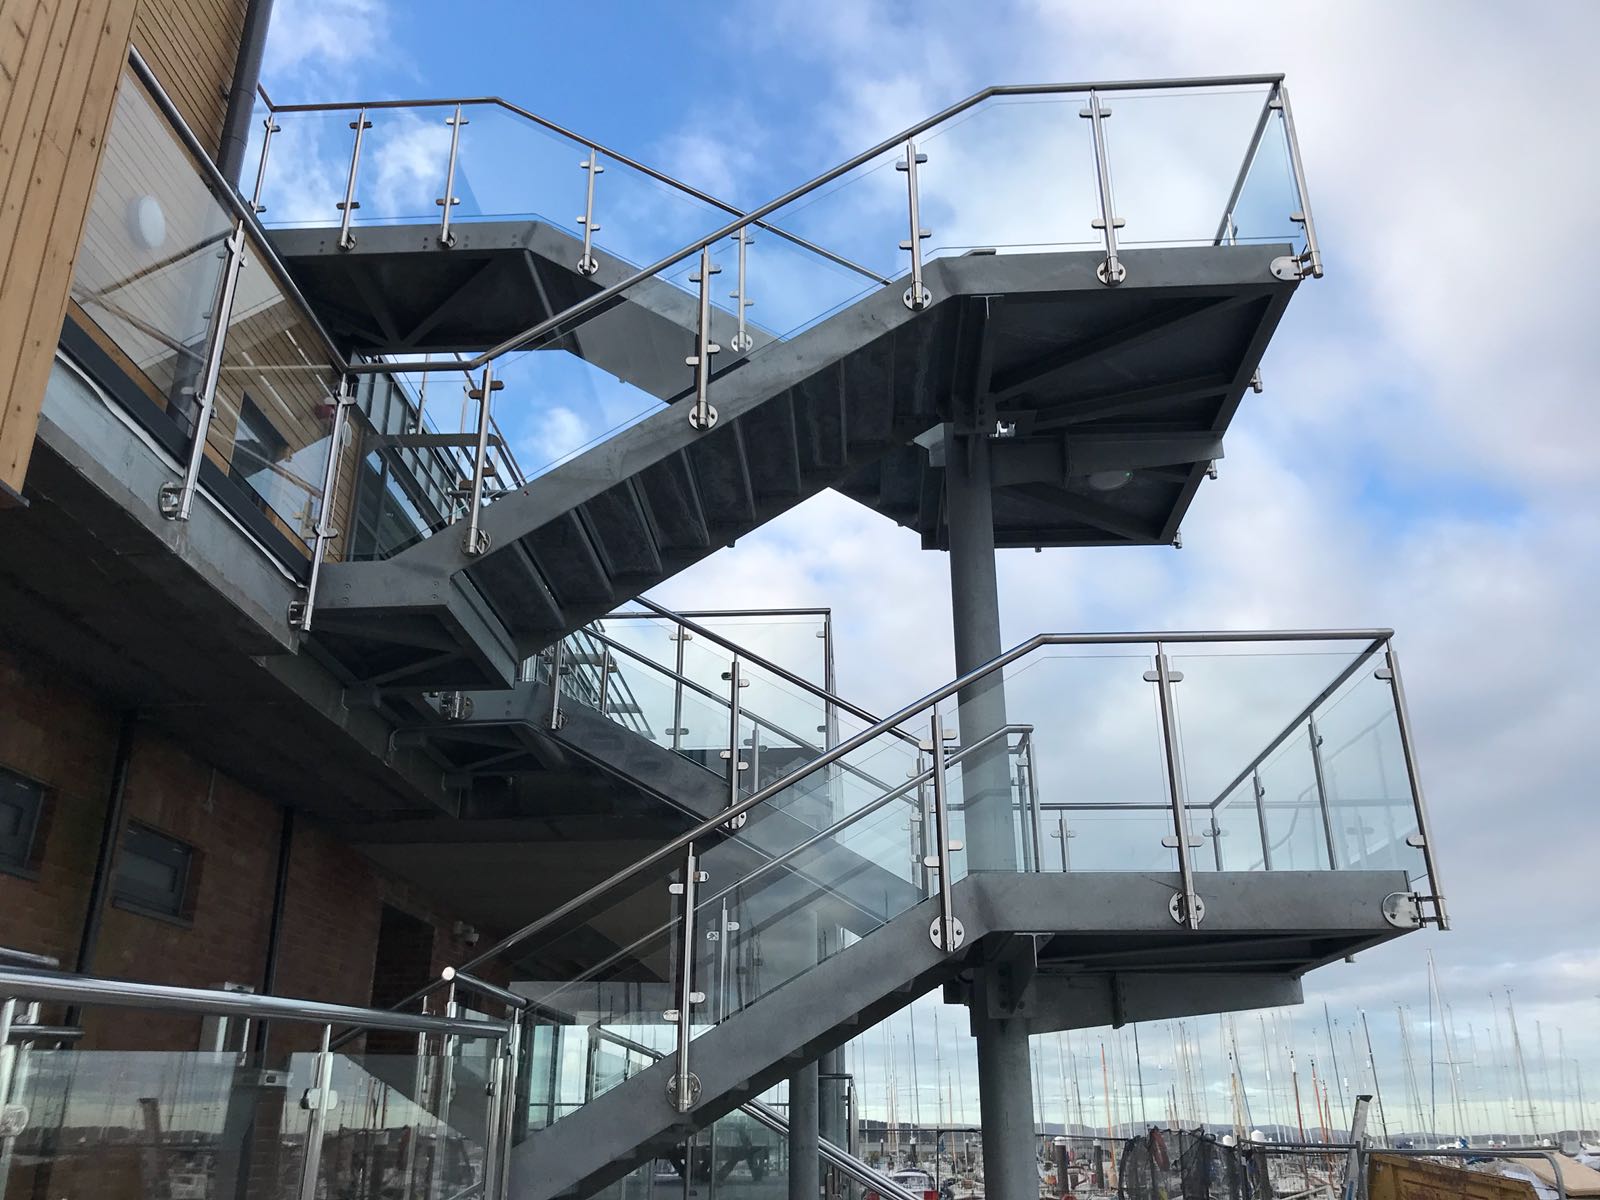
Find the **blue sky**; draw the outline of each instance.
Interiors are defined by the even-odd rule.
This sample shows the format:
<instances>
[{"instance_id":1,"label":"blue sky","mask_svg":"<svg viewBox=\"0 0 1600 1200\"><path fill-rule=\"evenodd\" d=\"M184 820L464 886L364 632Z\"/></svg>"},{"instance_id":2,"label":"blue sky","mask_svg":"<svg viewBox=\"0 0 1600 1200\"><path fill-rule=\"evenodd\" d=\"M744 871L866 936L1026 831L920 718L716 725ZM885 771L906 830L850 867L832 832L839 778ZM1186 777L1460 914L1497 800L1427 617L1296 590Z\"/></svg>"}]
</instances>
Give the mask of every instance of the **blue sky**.
<instances>
[{"instance_id":1,"label":"blue sky","mask_svg":"<svg viewBox=\"0 0 1600 1200\"><path fill-rule=\"evenodd\" d=\"M1587 116L1600 109L1591 56L1600 10L1585 4L1283 4L839 3L527 5L462 2L446 10L388 0L279 0L264 82L279 101L496 93L744 206L758 203L986 84L1285 70L1290 81L1328 273L1300 290L1262 368L1267 391L1245 400L1216 483L1203 488L1184 527L1185 548L1003 555L1001 587L1007 643L1044 630L1392 625L1398 630L1456 932L1419 935L1308 979L1308 1006L1293 1015L1304 1048L1324 998L1342 1023L1367 1005L1384 1060L1397 1059L1396 1002L1427 1012L1422 952L1431 947L1460 1025L1485 1033L1497 1016L1488 993L1512 985L1526 1042L1536 1022L1587 1065L1586 1092L1600 1098L1600 885L1596 884L1594 733L1600 690L1588 662L1600 545L1597 481L1594 196L1600 183ZM836 497L823 495L668 584L659 595L676 606L831 604L839 627L841 690L882 712L948 678L948 603L944 561L880 518ZM525 461L544 461L640 410L637 399L585 377L559 405L539 386L508 393L499 410ZM976 201L1048 222L1060 192L1008 186L998 198L966 180ZM942 213L943 223L990 218L993 208ZM877 604L881 595L913 596L914 613ZM867 1050L863 1069L884 1074L882 1050Z\"/></svg>"}]
</instances>

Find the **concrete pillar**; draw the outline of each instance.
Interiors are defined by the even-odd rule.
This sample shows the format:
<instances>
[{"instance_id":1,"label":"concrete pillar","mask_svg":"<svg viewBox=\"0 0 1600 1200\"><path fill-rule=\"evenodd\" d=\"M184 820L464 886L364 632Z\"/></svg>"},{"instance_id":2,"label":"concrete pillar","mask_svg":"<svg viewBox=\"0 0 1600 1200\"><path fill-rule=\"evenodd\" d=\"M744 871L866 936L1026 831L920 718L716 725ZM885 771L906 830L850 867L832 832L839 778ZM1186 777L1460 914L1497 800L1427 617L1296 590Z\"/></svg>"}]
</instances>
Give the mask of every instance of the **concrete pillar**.
<instances>
[{"instance_id":1,"label":"concrete pillar","mask_svg":"<svg viewBox=\"0 0 1600 1200\"><path fill-rule=\"evenodd\" d=\"M818 1200L821 1183L818 1139L819 1121L819 1084L817 1063L811 1063L797 1071L789 1080L788 1183L788 1200Z\"/></svg>"},{"instance_id":2,"label":"concrete pillar","mask_svg":"<svg viewBox=\"0 0 1600 1200\"><path fill-rule=\"evenodd\" d=\"M962 675L997 656L1003 649L1000 635L990 474L990 441L984 435L958 435L946 439L946 492L956 670ZM1032 1073L1026 1024L1022 1021L975 1018L986 1200L1037 1200ZM968 870L1017 871L1008 755L1003 741L996 741L993 750L962 760L961 794L965 809L965 853ZM1003 677L997 672L959 694L959 728L962 744L971 744L1007 723Z\"/></svg>"}]
</instances>

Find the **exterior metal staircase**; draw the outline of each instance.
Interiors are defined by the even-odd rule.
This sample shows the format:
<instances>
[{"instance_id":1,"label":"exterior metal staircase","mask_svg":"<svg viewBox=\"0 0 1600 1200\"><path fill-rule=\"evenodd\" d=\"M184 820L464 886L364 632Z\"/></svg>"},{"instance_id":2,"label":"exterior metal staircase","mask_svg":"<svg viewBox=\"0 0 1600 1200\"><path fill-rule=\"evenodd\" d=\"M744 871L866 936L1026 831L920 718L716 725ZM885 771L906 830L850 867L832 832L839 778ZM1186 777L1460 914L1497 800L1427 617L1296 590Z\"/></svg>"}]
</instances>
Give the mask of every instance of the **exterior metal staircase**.
<instances>
[{"instance_id":1,"label":"exterior metal staircase","mask_svg":"<svg viewBox=\"0 0 1600 1200\"><path fill-rule=\"evenodd\" d=\"M563 1038L630 1040L646 1047L650 1065L564 1106L536 1101L551 1117L511 1151L511 1193L532 1200L588 1194L661 1156L812 1060L936 987L987 1017L1024 1021L1031 1033L1298 1002L1303 973L1443 918L1393 651L1384 631L1284 634L1043 635L834 744L801 767L743 795L609 879L503 940L462 969L491 963ZM1099 763L1022 725L947 747L939 731L960 722L959 696L998 672L1016 697L1062 694L1064 674L1105 663L1163 694L1161 727L1172 784L1166 805L1056 801L1038 777L1094 779L1122 752L1108 744ZM886 793L833 795L826 823L772 818L818 798L818 781L867 762L926 720L925 771ZM1254 713L1224 746L1203 746L1203 712L1240 712L1239 670L1253 677ZM961 849L996 815L1013 835L1011 857ZM1112 847L1104 858L1066 861L1069 826ZM1257 675L1263 642L1284 641L1282 686ZM1378 774L1407 784L1387 796L1372 788L1372 757L1398 757ZM1063 838L1059 865L1039 849L1058 818ZM1002 762L1005 794L985 790L982 777ZM640 715L628 709L608 717L571 711L622 727ZM1154 658L1103 652L1153 642ZM907 828L924 854L898 855ZM1301 840L1318 831L1328 839L1306 856ZM1333 677L1305 675L1308 657ZM1233 779L1210 801L1211 779ZM1197 850L1210 838L1215 870ZM1127 835L1111 845L1104 821Z\"/></svg>"},{"instance_id":2,"label":"exterior metal staircase","mask_svg":"<svg viewBox=\"0 0 1600 1200\"><path fill-rule=\"evenodd\" d=\"M470 507L465 529L443 528L381 561L328 563L316 584L312 629L349 677L388 689L507 688L528 656L830 486L918 531L927 547L946 545L942 481L947 432L981 430L994 438L994 521L999 545L1040 546L1171 543L1196 489L1222 455L1222 438L1298 280L1321 269L1281 86L1275 76L1205 82L1244 90L1246 116L1200 238L1155 199L1142 219L1113 197L1102 93L1133 86L993 88L899 134L641 269L601 248L590 153L588 202L577 224L484 211L456 218L458 111L437 222L380 215L378 224L352 225L364 114L359 115L340 224L272 231L279 253L351 357L467 351L466 367L485 370L481 403L494 404L494 366L508 355L568 355L665 407L571 459ZM1076 92L1094 103L1060 112L1087 134L1082 160L1061 164L1041 148L1037 168L1095 178L1097 249L1083 249L1071 222L1047 240L924 250L924 215L939 211L960 222L963 186L934 187L935 171L966 122L1007 117L1003 101L1021 94L1056 106ZM444 368L412 360L352 362L356 374ZM912 228L881 215L882 202L900 182ZM816 226L848 248L855 260L789 231ZM823 218L841 208L867 216L843 229ZM1144 221L1136 249L1119 244L1117 230ZM465 491L487 497L481 466ZM1271 186L1274 153L1292 170ZM1150 92L1178 102L1186 85Z\"/></svg>"}]
</instances>

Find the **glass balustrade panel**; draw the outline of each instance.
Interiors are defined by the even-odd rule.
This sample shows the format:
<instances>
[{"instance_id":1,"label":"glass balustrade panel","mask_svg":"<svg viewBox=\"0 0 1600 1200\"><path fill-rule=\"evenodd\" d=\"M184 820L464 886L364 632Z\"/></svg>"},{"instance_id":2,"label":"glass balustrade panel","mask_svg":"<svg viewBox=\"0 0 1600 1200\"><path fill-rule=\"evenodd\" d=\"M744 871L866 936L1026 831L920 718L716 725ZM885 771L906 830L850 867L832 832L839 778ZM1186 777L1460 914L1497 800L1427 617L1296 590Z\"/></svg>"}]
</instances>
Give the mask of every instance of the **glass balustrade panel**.
<instances>
[{"instance_id":1,"label":"glass balustrade panel","mask_svg":"<svg viewBox=\"0 0 1600 1200\"><path fill-rule=\"evenodd\" d=\"M331 505L331 528L347 530L349 505L354 490L361 435L354 422L347 422L338 463L338 483L331 498L324 495L328 448L340 383L316 332L259 256L251 253L242 272L227 327L214 409L207 433L207 458L245 491L269 528L303 553L309 549L324 503ZM337 558L343 551L334 543L328 553Z\"/></svg>"},{"instance_id":2,"label":"glass balustrade panel","mask_svg":"<svg viewBox=\"0 0 1600 1200\"><path fill-rule=\"evenodd\" d=\"M1337 864L1342 869L1404 869L1413 883L1425 878L1426 862L1420 847L1415 798L1411 788L1391 684L1375 675L1384 664L1382 655L1373 656L1340 690L1318 706L1315 716Z\"/></svg>"},{"instance_id":3,"label":"glass balustrade panel","mask_svg":"<svg viewBox=\"0 0 1600 1200\"><path fill-rule=\"evenodd\" d=\"M72 279L70 319L80 323L91 340L121 366L151 403L185 433L192 429L208 341L214 326L226 261L226 243L235 223L229 211L210 192L199 169L140 83L125 73L119 86Z\"/></svg>"}]
</instances>

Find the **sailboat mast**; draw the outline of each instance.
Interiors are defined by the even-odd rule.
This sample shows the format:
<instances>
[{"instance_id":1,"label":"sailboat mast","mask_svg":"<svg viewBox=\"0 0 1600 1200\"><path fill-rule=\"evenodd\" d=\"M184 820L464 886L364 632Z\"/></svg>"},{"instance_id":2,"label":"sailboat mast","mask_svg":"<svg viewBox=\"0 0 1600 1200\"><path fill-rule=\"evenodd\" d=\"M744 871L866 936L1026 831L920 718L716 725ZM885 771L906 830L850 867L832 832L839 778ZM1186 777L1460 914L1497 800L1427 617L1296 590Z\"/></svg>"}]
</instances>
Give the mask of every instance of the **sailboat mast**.
<instances>
[{"instance_id":1,"label":"sailboat mast","mask_svg":"<svg viewBox=\"0 0 1600 1200\"><path fill-rule=\"evenodd\" d=\"M1520 1043L1520 1036L1509 986L1506 990L1508 1019L1511 1033L1513 1053L1517 1070L1521 1081L1529 1119L1529 1131L1532 1138L1538 1139L1536 1107L1533 1099L1525 1060Z\"/></svg>"},{"instance_id":2,"label":"sailboat mast","mask_svg":"<svg viewBox=\"0 0 1600 1200\"><path fill-rule=\"evenodd\" d=\"M1294 1051L1292 1047L1288 1051L1289 1061L1289 1069L1300 1140L1303 1144L1307 1140L1300 1095Z\"/></svg>"},{"instance_id":3,"label":"sailboat mast","mask_svg":"<svg viewBox=\"0 0 1600 1200\"><path fill-rule=\"evenodd\" d=\"M1330 1055L1334 1076L1340 1097L1341 1109L1341 1115L1348 1118L1349 1114L1346 1104L1344 1084L1339 1067L1331 1017L1328 1005L1325 999L1324 1004L1325 1029L1329 1045Z\"/></svg>"},{"instance_id":4,"label":"sailboat mast","mask_svg":"<svg viewBox=\"0 0 1600 1200\"><path fill-rule=\"evenodd\" d=\"M1359 1010L1367 1051L1367 1061L1373 1081L1374 1095L1377 1102L1380 1120L1386 1146L1390 1144L1390 1133L1387 1124L1385 1107L1383 1101L1368 1023L1365 1010Z\"/></svg>"}]
</instances>

